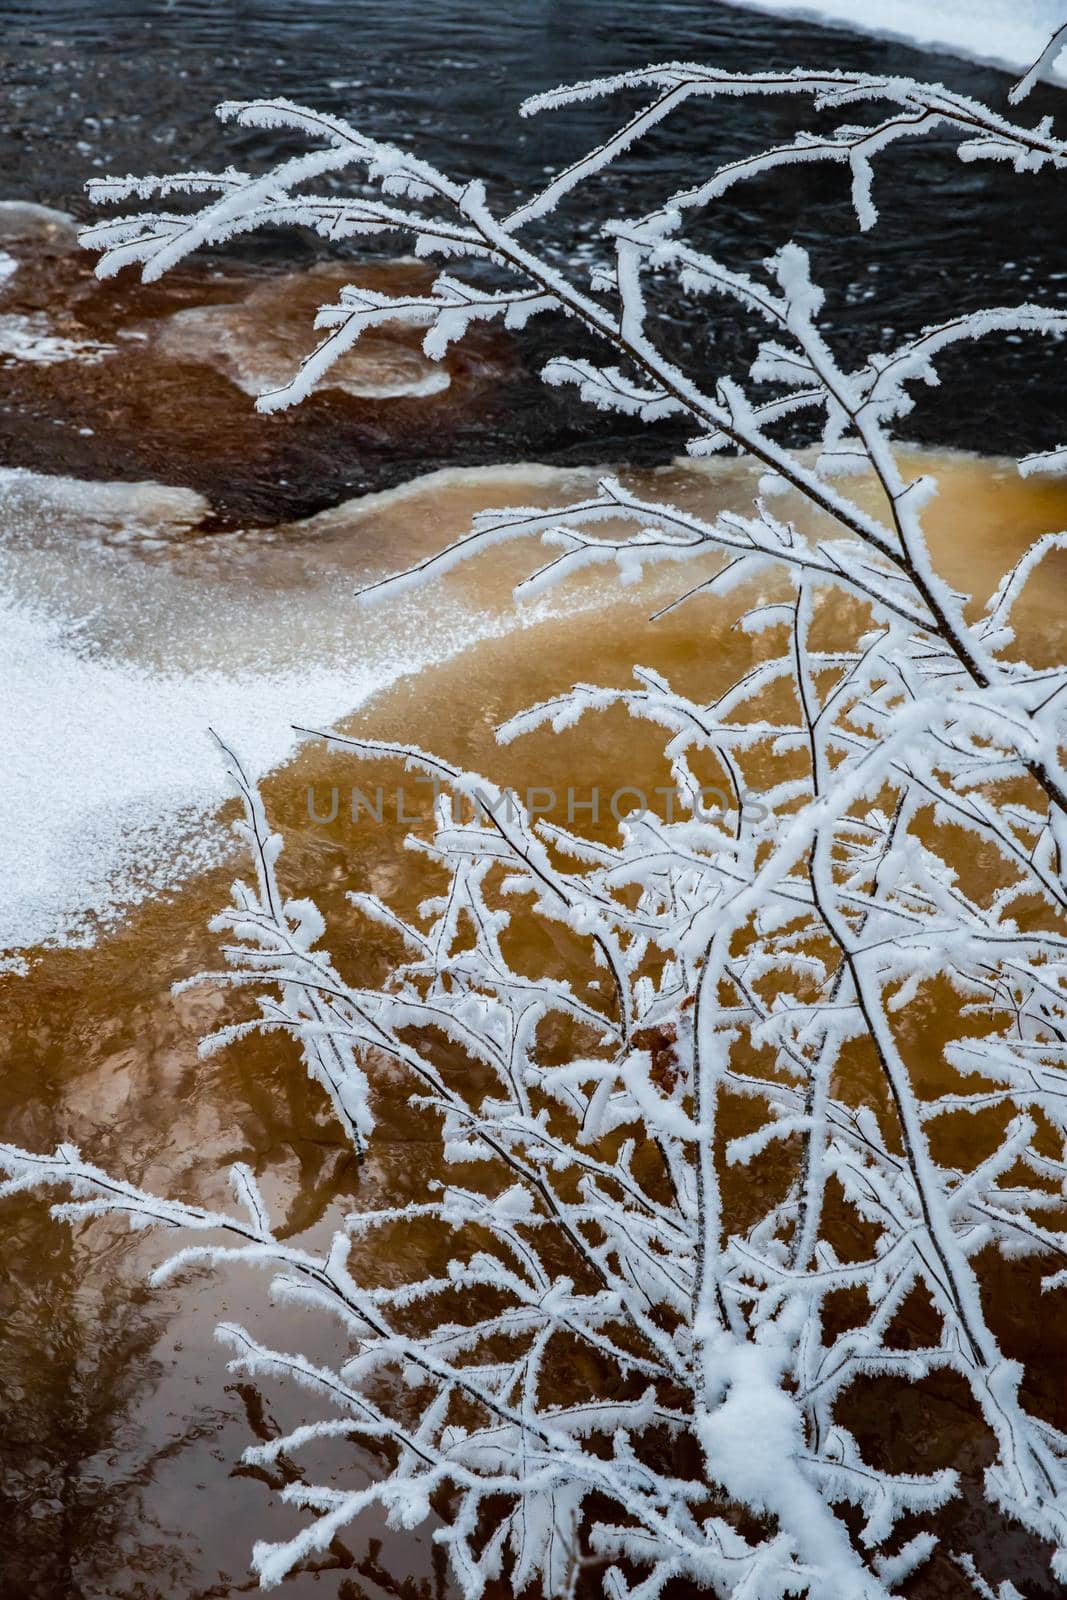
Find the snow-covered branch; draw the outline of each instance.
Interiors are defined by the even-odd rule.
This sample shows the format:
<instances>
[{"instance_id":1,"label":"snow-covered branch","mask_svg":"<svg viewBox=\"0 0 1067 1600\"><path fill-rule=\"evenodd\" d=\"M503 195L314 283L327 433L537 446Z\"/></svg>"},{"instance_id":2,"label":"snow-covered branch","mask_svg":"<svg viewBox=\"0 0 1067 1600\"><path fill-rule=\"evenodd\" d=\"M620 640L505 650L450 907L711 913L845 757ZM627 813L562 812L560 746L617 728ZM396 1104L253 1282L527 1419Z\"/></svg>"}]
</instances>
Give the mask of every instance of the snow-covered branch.
<instances>
[{"instance_id":1,"label":"snow-covered branch","mask_svg":"<svg viewBox=\"0 0 1067 1600\"><path fill-rule=\"evenodd\" d=\"M394 320L420 326L431 360L486 318L518 331L536 314L580 324L604 355L557 353L543 375L601 409L686 423L694 457L734 448L760 468L755 505L710 516L639 497L614 478L568 507L486 510L463 538L363 596L422 582L505 541L533 540L546 552L520 597L599 563L633 585L651 563L685 569L672 609L697 593L739 594L740 625L759 638L751 667L716 696L682 692L649 666L625 690L581 683L509 721L502 742L618 709L659 729L672 782L606 839L530 815L509 792L420 749L323 734L355 761L403 760L438 787L434 832L412 840L445 886L410 916L359 889L353 904L397 945L389 981L372 987L318 949L326 928L311 902L284 900L274 870L280 844L237 757L226 747L256 876L218 919L226 965L212 980L256 992L259 1010L206 1042L212 1049L253 1028L291 1036L357 1152L372 1135L375 1072L403 1073L416 1106L435 1115L456 1180L410 1205L353 1214L322 1255L276 1239L252 1174L234 1169L240 1217L160 1201L104 1174L65 1145L53 1157L0 1149L8 1190L58 1185L67 1219L118 1211L136 1225L214 1234L181 1250L159 1272L236 1259L272 1267L275 1293L336 1319L345 1350L332 1367L224 1328L236 1365L260 1380L299 1383L324 1415L247 1454L250 1461L352 1438L374 1441L383 1469L370 1486L301 1482L285 1492L311 1515L299 1536L253 1555L267 1587L372 1508L406 1528L443 1513L437 1537L468 1600L499 1578L565 1596L593 1569L611 1600L655 1600L673 1581L726 1596L885 1600L932 1554L957 1471L890 1471L872 1438L846 1427L845 1398L867 1379L897 1385L901 1412L926 1377L951 1373L986 1457L985 1496L1028 1533L1067 1582L1067 1440L1042 1413L1021 1365L998 1344L991 1307L998 1261L1039 1256L1050 1296L1067 1286L1067 782L1063 762L1066 668L1032 665L1018 627L1028 583L1066 536L1050 529L988 595L961 595L936 568L923 524L935 483L908 475L892 439L944 352L966 340L1065 332L1064 313L1029 303L958 315L859 359L826 336L806 254L792 243L758 265L721 262L684 232L697 210L786 163L847 165L861 226L873 225L872 164L895 141L950 130L964 159L1008 159L1020 175L1067 162L1067 147L1044 121L1032 129L935 84L835 72L732 74L683 62L578 85L528 102L530 112L637 90L653 100L506 218L484 191L338 121L277 99L222 108L243 127L284 127L313 145L259 177L233 171L98 182L98 200L189 195L199 210L136 213L88 231L105 273L136 261L153 278L190 252L270 223L309 226L331 240L392 234L443 268L425 295L348 288L318 316L325 338L263 410L298 402L366 329ZM548 260L535 223L686 101L722 95L807 97L818 116L867 114L708 172L641 217L604 222L609 262L582 285ZM680 365L659 340L652 280L764 336L747 376ZM370 1231L418 1228L447 1239L448 1269L383 1285L361 1274L359 1242ZM551 925L557 965L530 974L516 956L525 930ZM1063 450L1024 457L1023 473L1061 470ZM993 1594L969 1553L950 1552L979 1594ZM776 593L748 602L750 578L771 573ZM806 448L782 430L798 415L812 423ZM931 1053L923 1021L936 1011L945 1040Z\"/></svg>"}]
</instances>

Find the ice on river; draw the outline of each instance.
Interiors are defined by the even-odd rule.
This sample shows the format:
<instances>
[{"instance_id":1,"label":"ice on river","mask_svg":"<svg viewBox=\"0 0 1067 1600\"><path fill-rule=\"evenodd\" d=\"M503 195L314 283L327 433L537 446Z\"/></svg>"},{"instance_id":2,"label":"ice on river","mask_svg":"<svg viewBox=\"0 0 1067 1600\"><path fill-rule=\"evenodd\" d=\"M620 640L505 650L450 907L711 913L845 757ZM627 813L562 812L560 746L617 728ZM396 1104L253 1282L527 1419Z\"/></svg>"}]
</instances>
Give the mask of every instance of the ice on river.
<instances>
[{"instance_id":1,"label":"ice on river","mask_svg":"<svg viewBox=\"0 0 1067 1600\"><path fill-rule=\"evenodd\" d=\"M4 701L4 744L0 770L0 951L91 939L99 926L142 898L178 885L201 864L219 860L228 842L215 813L229 792L207 728L213 725L260 775L287 761L299 742L291 725L322 726L336 722L408 673L424 670L483 640L515 635L515 661L539 647L535 629L548 618L627 603L637 623L677 590L667 563L621 595L610 574L595 570L517 611L511 590L544 553L520 544L501 547L430 586L367 610L353 600L358 585L442 548L488 507L563 504L593 494L600 469L522 465L436 471L390 490L354 498L299 522L235 532L211 532L209 501L191 488L154 483L91 482L14 470L0 472L0 678ZM950 581L984 596L1039 531L1064 524L1066 483L1025 481L1010 462L915 451L903 469L936 475L941 489L930 508L930 546ZM634 492L704 514L751 503L757 476L746 464L721 460L628 473ZM1031 660L1062 659L1062 614L1055 582L1045 576L1025 628ZM457 702L453 712L461 729L485 709ZM852 479L850 492L878 494ZM596 677L595 658L578 675Z\"/></svg>"},{"instance_id":2,"label":"ice on river","mask_svg":"<svg viewBox=\"0 0 1067 1600\"><path fill-rule=\"evenodd\" d=\"M328 725L401 676L516 625L510 609L482 583L418 594L367 613L352 597L360 575L394 567L404 546L458 532L474 506L574 492L579 474L537 468L440 472L395 491L365 497L301 524L228 536L198 531L209 503L191 490L152 483L92 483L13 470L0 473L0 677L4 702L4 751L0 769L0 952L92 940L100 925L146 896L160 893L225 853L229 838L212 815L229 794L209 726L233 742L257 776L284 762L299 742L291 724Z\"/></svg>"}]
</instances>

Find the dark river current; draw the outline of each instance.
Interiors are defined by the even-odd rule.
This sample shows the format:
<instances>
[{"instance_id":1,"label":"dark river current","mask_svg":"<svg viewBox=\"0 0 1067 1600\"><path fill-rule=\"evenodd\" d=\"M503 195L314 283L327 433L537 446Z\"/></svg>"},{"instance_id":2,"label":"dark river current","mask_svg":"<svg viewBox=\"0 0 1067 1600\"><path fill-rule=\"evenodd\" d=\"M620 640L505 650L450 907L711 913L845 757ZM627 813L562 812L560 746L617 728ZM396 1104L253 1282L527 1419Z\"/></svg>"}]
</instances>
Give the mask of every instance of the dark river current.
<instances>
[{"instance_id":1,"label":"dark river current","mask_svg":"<svg viewBox=\"0 0 1067 1600\"><path fill-rule=\"evenodd\" d=\"M82 188L86 176L259 161L279 153L278 138L223 129L210 112L221 98L280 93L347 116L376 134L414 145L451 173L485 177L502 207L595 140L629 107L617 100L520 122L515 109L525 94L569 80L674 57L731 68L829 65L934 78L1004 108L1007 74L873 38L752 14L706 0L522 0L490 6L465 0L274 0L270 3L64 0L0 2L0 67L5 88L0 153L3 193L90 214ZM875 187L882 220L868 236L857 232L840 171L800 173L733 190L704 221L704 236L730 265L751 270L788 236L805 242L829 291L826 320L855 357L950 311L1028 297L1055 305L1067 295L1067 259L1062 176L1015 177L1000 166L958 163L949 141L935 138L895 150L881 165ZM582 189L549 225L554 254L580 266L597 253L596 232L603 214L632 212L708 167L791 132L802 108L779 101L748 105L726 99L684 110L603 182ZM1053 345L1025 353L1025 382L1018 347L1007 340L945 365L945 387L908 422L911 436L924 442L1014 453L1059 442L1063 408L1060 351ZM506 402L459 446L464 461L588 459L587 416L568 399L516 382ZM697 307L674 301L664 307L675 337L719 370L742 371L749 341L733 309ZM678 447L669 427L640 438L624 423L598 435L600 455L662 459ZM390 444L367 439L358 477L338 481L337 488L381 487L411 474ZM321 254L321 244L287 235L242 246L246 256L301 265ZM521 347L532 372L557 333L536 322ZM1027 120L1060 109L1063 91L1041 88L1022 107ZM428 465L456 458L428 447ZM134 462L112 465L130 476Z\"/></svg>"}]
</instances>

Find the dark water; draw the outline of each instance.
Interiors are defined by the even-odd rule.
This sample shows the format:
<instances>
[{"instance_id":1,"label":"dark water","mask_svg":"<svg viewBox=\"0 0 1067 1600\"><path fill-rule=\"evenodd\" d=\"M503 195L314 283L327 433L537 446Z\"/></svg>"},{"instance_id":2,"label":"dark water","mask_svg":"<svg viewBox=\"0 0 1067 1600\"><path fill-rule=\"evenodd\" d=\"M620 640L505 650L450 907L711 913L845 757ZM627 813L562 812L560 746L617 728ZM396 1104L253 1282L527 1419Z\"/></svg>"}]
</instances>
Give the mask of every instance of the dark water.
<instances>
[{"instance_id":1,"label":"dark water","mask_svg":"<svg viewBox=\"0 0 1067 1600\"><path fill-rule=\"evenodd\" d=\"M4 1L0 5L0 62L4 91L0 162L6 195L49 202L89 216L81 185L89 174L261 162L284 147L271 134L238 135L217 125L210 109L222 97L281 93L348 116L376 133L414 144L452 173L484 176L502 207L598 137L624 109L621 101L519 122L514 110L524 94L562 81L675 56L729 67L824 65L933 77L1004 108L1008 75L880 40L739 11L704 0L523 0L491 7L464 0L273 0L269 3ZM875 185L883 219L872 235L857 234L840 171L812 172L735 190L705 219L704 236L731 265L750 269L791 235L808 245L830 293L825 316L851 356L958 309L1030 298L1057 305L1067 296L1063 175L1017 178L993 164L962 166L948 141L933 138L889 155ZM984 348L956 363L945 363L945 387L908 420L908 435L927 442L1015 452L1057 444L1063 425L1061 353L1050 341L1037 350L1006 341ZM617 170L610 202L629 212L717 162L791 133L800 108L773 102L749 108L727 100L685 111ZM519 385L479 439L453 440L463 459L590 459L586 415L567 398ZM665 305L674 340L715 370L742 372L750 341L732 311L714 307L709 337L687 304ZM580 268L591 256L607 188L595 183L551 223L550 249ZM618 457L670 454L679 441L669 427L642 439L623 423L606 436L598 419L597 452ZM257 260L310 261L322 246L291 236L241 246ZM367 445L361 487L377 486L405 475L387 448ZM554 334L536 323L522 344L526 366L534 371ZM1041 89L1023 108L1028 119L1061 109L1063 92Z\"/></svg>"}]
</instances>

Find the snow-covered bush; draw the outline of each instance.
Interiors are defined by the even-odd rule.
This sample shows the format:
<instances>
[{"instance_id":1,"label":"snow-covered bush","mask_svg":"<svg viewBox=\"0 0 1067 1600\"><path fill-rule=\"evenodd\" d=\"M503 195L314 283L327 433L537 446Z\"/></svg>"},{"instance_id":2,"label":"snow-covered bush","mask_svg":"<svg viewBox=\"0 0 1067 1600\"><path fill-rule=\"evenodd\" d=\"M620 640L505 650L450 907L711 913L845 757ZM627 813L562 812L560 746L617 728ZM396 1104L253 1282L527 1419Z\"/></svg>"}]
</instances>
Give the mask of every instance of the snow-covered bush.
<instances>
[{"instance_id":1,"label":"snow-covered bush","mask_svg":"<svg viewBox=\"0 0 1067 1600\"><path fill-rule=\"evenodd\" d=\"M247 1454L258 1461L328 1438L374 1441L391 1465L366 1487L293 1483L284 1493L312 1514L299 1538L253 1552L267 1587L372 1507L408 1528L436 1513L458 1587L471 1598L496 1578L558 1596L590 1582L615 1600L702 1589L741 1600L898 1595L935 1548L957 1472L893 1469L858 1437L855 1398L866 1383L911 1393L947 1372L985 1435L987 1502L1023 1528L1067 1581L1067 1438L1045 1418L991 1329L989 1276L999 1257L1044 1257L1049 1313L1066 1281L1067 777L1061 762L1067 669L1031 666L1011 623L1021 591L1064 534L1041 538L989 597L960 595L935 569L922 527L933 483L905 477L890 437L947 348L990 334L1062 333L1067 315L1028 303L953 316L891 349L845 364L824 336L805 251L790 244L750 277L692 243L685 224L732 188L785 163L844 165L861 228L875 224L871 161L891 144L937 128L968 162L1009 161L1019 176L1067 164L1067 142L932 84L838 72L732 73L678 63L537 96L525 114L634 90L652 97L617 133L505 218L477 181L456 182L413 155L280 99L220 108L239 127L295 129L315 147L258 177L237 171L95 182L98 200L191 194L199 210L141 212L88 230L105 274L135 262L153 279L193 250L269 224L309 226L330 240L398 234L416 254L449 262L428 294L401 299L353 287L318 316L326 337L263 411L298 402L366 328L398 319L424 326L426 353L437 358L477 320L560 315L599 340L603 361L560 354L543 374L602 408L686 421L693 456L737 450L764 470L755 507L709 519L637 498L613 479L580 505L486 513L460 543L403 576L420 581L501 541L537 537L549 552L529 589L603 562L632 582L646 565L722 556L692 593L784 573L790 586L746 617L767 643L758 665L711 703L690 699L644 667L627 692L582 685L504 726L505 741L545 722L559 729L614 704L662 728L677 794L660 812L628 817L609 842L531 818L493 786L420 750L335 738L361 760L398 757L441 785L435 839L420 843L449 881L410 921L366 893L356 903L395 934L406 954L380 990L333 966L313 904L283 901L274 872L279 847L254 788L228 750L256 875L222 917L228 981L257 991L260 1015L206 1044L255 1028L292 1032L357 1151L373 1136L375 1069L409 1074L414 1097L436 1114L458 1181L415 1206L354 1214L322 1257L276 1237L251 1172L235 1167L232 1215L160 1200L98 1170L67 1145L51 1156L4 1148L7 1189L59 1185L69 1219L107 1212L200 1235L156 1273L238 1258L276 1268L275 1292L340 1321L342 1351L332 1368L265 1346L239 1326L219 1330L241 1370L304 1385L319 1408L304 1428ZM798 96L841 125L696 177L652 213L604 225L612 262L582 287L538 250L537 219L686 101L713 96ZM651 279L767 328L746 385L666 358L644 292ZM451 1229L454 1257L444 1275L385 1287L357 1279L350 1251L369 1229ZM531 976L509 961L509 914L566 929L567 966ZM930 1062L913 1022L938 983L956 997L944 1058ZM968 1549L951 1548L961 1588L994 1595ZM709 777L736 795L725 815L700 804ZM826 522L775 515L782 487ZM857 467L878 485L878 508L846 491ZM812 418L807 449L782 441L800 413ZM1067 450L1026 459L1023 471L1057 469ZM351 196L335 180L350 168L363 175Z\"/></svg>"}]
</instances>

